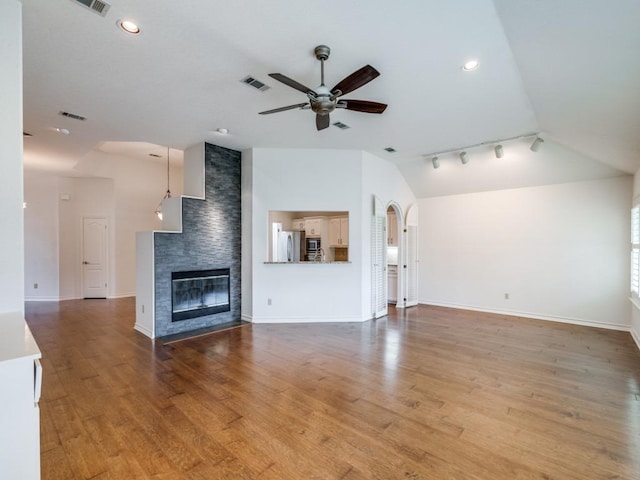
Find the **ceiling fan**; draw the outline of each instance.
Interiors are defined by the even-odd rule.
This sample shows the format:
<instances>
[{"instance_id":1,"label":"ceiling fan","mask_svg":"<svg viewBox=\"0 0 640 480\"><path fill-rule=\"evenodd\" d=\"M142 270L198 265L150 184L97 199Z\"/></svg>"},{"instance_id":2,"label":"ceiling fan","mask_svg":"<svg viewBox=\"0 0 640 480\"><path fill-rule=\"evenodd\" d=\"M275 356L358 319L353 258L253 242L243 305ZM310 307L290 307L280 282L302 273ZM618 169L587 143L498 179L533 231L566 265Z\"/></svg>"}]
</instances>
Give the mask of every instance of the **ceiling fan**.
<instances>
[{"instance_id":1,"label":"ceiling fan","mask_svg":"<svg viewBox=\"0 0 640 480\"><path fill-rule=\"evenodd\" d=\"M338 99L343 95L347 94L365 85L380 75L376 69L368 64L345 78L331 89L324 85L324 61L329 58L330 48L324 45L319 45L314 50L315 56L321 63L321 85L312 89L280 73L270 73L269 76L293 88L306 94L309 100L308 102L291 105L261 112L258 113L262 115L276 113L297 108L304 110L310 109L316 113L316 126L318 131L330 127L330 113L337 108L343 108L349 110L367 113L373 113L382 114L388 105L381 103L362 100Z\"/></svg>"}]
</instances>

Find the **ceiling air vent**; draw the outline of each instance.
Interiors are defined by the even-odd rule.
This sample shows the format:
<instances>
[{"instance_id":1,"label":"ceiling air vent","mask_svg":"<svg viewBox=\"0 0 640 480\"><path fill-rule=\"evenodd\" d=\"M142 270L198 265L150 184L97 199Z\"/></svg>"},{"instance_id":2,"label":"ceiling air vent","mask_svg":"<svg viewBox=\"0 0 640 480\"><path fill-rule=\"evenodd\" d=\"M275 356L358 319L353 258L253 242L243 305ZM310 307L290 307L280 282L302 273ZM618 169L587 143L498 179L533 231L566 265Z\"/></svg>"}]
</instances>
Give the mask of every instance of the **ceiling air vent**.
<instances>
[{"instance_id":1,"label":"ceiling air vent","mask_svg":"<svg viewBox=\"0 0 640 480\"><path fill-rule=\"evenodd\" d=\"M251 86L263 92L269 89L270 87L250 76L248 76L241 80L241 81L246 84Z\"/></svg>"},{"instance_id":2,"label":"ceiling air vent","mask_svg":"<svg viewBox=\"0 0 640 480\"><path fill-rule=\"evenodd\" d=\"M79 4L104 17L107 13L111 5L101 0L73 0L74 2Z\"/></svg>"},{"instance_id":3,"label":"ceiling air vent","mask_svg":"<svg viewBox=\"0 0 640 480\"><path fill-rule=\"evenodd\" d=\"M332 124L338 128L345 130L350 128L350 126L339 121L336 122Z\"/></svg>"},{"instance_id":4,"label":"ceiling air vent","mask_svg":"<svg viewBox=\"0 0 640 480\"><path fill-rule=\"evenodd\" d=\"M392 147L387 147L385 148L384 149L384 150L390 153L393 153L397 151Z\"/></svg>"},{"instance_id":5,"label":"ceiling air vent","mask_svg":"<svg viewBox=\"0 0 640 480\"><path fill-rule=\"evenodd\" d=\"M151 153L149 153L149 156L157 158L162 158L162 156L157 154Z\"/></svg>"},{"instance_id":6,"label":"ceiling air vent","mask_svg":"<svg viewBox=\"0 0 640 480\"><path fill-rule=\"evenodd\" d=\"M86 119L86 117L76 114L64 111L60 111L59 114L59 115L73 119L81 121L85 121Z\"/></svg>"}]
</instances>

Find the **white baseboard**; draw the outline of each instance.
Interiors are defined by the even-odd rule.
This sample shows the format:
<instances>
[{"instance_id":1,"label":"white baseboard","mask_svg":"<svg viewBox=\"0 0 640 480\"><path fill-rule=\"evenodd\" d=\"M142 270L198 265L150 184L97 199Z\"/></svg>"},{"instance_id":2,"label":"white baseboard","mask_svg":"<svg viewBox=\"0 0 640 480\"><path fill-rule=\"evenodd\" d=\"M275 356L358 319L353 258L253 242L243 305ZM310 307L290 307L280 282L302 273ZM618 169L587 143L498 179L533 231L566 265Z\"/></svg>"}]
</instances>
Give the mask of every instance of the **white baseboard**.
<instances>
[{"instance_id":1,"label":"white baseboard","mask_svg":"<svg viewBox=\"0 0 640 480\"><path fill-rule=\"evenodd\" d=\"M279 323L283 324L290 323L344 323L357 322L361 323L367 320L357 316L343 317L345 316L337 317L284 317L280 316L272 317L256 317L254 316L251 321L253 323L268 323L275 324Z\"/></svg>"},{"instance_id":2,"label":"white baseboard","mask_svg":"<svg viewBox=\"0 0 640 480\"><path fill-rule=\"evenodd\" d=\"M249 315L241 314L241 320L247 322L253 323L253 317Z\"/></svg>"},{"instance_id":3,"label":"white baseboard","mask_svg":"<svg viewBox=\"0 0 640 480\"><path fill-rule=\"evenodd\" d=\"M138 324L135 324L133 329L143 334L151 339L155 339L154 332L153 332L147 328Z\"/></svg>"},{"instance_id":4,"label":"white baseboard","mask_svg":"<svg viewBox=\"0 0 640 480\"><path fill-rule=\"evenodd\" d=\"M50 302L55 301L55 302L59 301L59 297L47 297L44 296L40 297L25 297L25 301L34 302Z\"/></svg>"},{"instance_id":5,"label":"white baseboard","mask_svg":"<svg viewBox=\"0 0 640 480\"><path fill-rule=\"evenodd\" d=\"M630 331L632 337L636 344L636 345L640 351L640 334L639 334L632 328Z\"/></svg>"},{"instance_id":6,"label":"white baseboard","mask_svg":"<svg viewBox=\"0 0 640 480\"><path fill-rule=\"evenodd\" d=\"M420 300L420 304L437 306L467 310L519 317L563 323L606 329L629 332L631 328L627 325L605 323L568 317L564 317L549 315L544 315L527 312L523 312L507 310L485 308L473 306Z\"/></svg>"},{"instance_id":7,"label":"white baseboard","mask_svg":"<svg viewBox=\"0 0 640 480\"><path fill-rule=\"evenodd\" d=\"M122 298L135 297L136 295L135 291L134 293L127 293L114 295L108 296L108 299L117 299Z\"/></svg>"}]
</instances>

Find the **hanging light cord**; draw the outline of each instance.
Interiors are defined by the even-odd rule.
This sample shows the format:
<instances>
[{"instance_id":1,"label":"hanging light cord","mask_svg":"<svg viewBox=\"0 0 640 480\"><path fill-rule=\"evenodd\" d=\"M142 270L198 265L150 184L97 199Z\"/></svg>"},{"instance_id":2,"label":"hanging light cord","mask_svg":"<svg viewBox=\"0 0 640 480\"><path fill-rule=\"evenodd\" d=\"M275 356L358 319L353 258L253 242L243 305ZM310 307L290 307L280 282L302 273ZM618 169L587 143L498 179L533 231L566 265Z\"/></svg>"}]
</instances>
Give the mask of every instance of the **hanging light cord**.
<instances>
[{"instance_id":1,"label":"hanging light cord","mask_svg":"<svg viewBox=\"0 0 640 480\"><path fill-rule=\"evenodd\" d=\"M170 148L168 145L167 150L167 191L165 197L165 198L169 198L171 197L170 186L170 179L169 175L170 167L170 162L169 164L170 158L169 159L170 153Z\"/></svg>"}]
</instances>

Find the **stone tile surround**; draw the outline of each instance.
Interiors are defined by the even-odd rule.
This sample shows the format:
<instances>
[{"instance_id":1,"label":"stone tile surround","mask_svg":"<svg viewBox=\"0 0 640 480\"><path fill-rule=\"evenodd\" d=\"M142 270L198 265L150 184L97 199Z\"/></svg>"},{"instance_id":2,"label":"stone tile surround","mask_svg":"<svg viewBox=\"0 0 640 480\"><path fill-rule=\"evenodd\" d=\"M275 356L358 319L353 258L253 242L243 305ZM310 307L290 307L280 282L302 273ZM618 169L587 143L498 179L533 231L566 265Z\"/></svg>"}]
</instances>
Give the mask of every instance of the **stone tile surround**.
<instances>
[{"instance_id":1,"label":"stone tile surround","mask_svg":"<svg viewBox=\"0 0 640 480\"><path fill-rule=\"evenodd\" d=\"M234 321L240 321L241 291L241 152L205 143L205 199L182 198L183 233L156 232L154 240L155 270L155 336L161 337ZM171 273L175 271L205 270L230 268L230 289L231 311L175 322L171 322Z\"/></svg>"}]
</instances>

